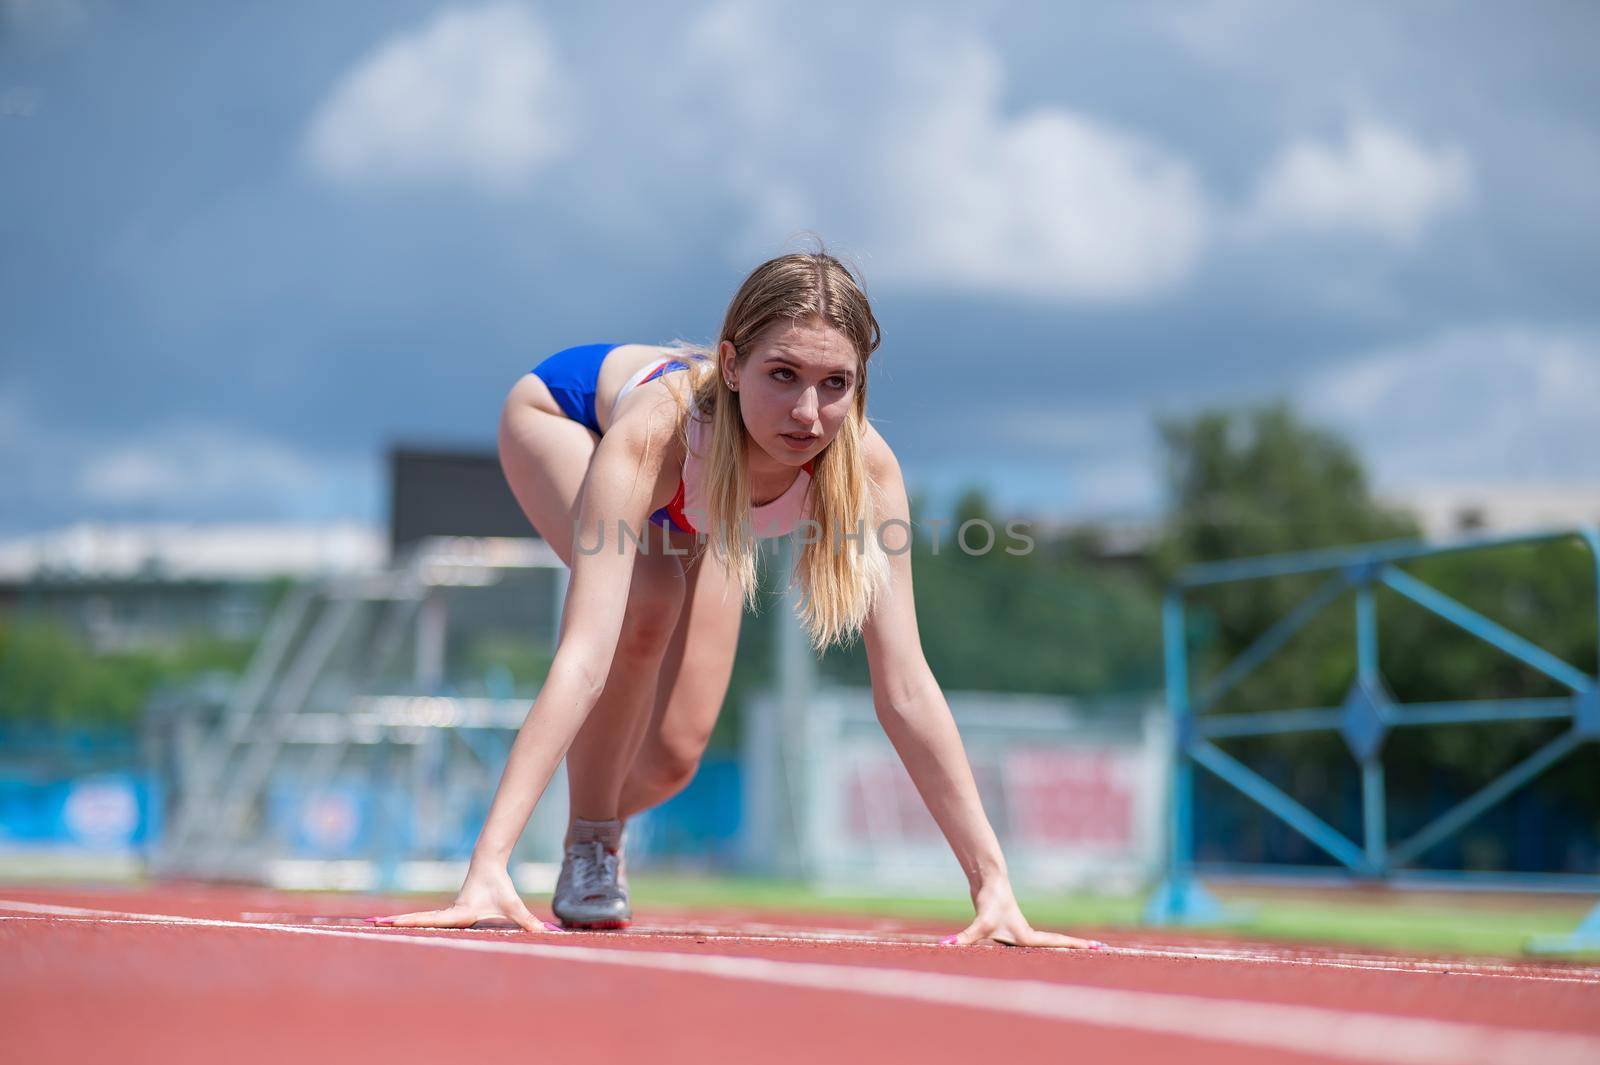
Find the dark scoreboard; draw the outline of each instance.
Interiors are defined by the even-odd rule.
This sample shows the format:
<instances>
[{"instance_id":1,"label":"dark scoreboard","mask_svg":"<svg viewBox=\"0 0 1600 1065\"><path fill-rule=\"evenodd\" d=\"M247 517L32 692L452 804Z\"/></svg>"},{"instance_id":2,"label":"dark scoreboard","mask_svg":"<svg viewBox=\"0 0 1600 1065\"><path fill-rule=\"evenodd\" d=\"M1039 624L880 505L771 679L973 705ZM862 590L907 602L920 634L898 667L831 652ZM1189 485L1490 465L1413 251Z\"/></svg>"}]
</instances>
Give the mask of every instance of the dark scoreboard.
<instances>
[{"instance_id":1,"label":"dark scoreboard","mask_svg":"<svg viewBox=\"0 0 1600 1065\"><path fill-rule=\"evenodd\" d=\"M398 557L405 548L428 536L512 537L537 538L537 534L505 482L497 454L493 450L453 449L392 445L389 450L390 490L390 557Z\"/></svg>"}]
</instances>

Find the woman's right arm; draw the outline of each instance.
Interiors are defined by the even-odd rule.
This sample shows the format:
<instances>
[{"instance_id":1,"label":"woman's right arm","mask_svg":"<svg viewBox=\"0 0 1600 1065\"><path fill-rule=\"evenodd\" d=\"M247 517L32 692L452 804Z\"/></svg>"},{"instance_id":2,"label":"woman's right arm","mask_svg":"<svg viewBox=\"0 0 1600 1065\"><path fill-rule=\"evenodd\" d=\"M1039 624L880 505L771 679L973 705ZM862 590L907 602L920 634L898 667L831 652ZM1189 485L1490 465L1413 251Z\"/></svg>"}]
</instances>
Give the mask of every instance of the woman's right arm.
<instances>
[{"instance_id":1,"label":"woman's right arm","mask_svg":"<svg viewBox=\"0 0 1600 1065\"><path fill-rule=\"evenodd\" d=\"M580 512L574 540L573 567L557 648L546 679L511 748L502 776L474 849L466 881L454 904L446 909L372 919L373 923L398 926L465 927L483 918L508 917L531 932L553 927L534 918L519 898L507 871L508 860L538 801L599 696L609 672L624 620L637 546L632 537L620 535L619 523L637 532L648 523L672 446L670 403L619 421L600 439L580 494Z\"/></svg>"}]
</instances>

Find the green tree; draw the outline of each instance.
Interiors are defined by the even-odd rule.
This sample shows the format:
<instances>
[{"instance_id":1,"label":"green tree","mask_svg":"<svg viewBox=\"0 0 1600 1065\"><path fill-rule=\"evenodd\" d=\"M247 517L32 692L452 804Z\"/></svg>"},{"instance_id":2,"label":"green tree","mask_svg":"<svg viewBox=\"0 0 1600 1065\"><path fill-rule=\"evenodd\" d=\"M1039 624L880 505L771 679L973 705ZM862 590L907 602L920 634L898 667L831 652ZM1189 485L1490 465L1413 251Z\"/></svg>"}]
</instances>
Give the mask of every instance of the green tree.
<instances>
[{"instance_id":1,"label":"green tree","mask_svg":"<svg viewBox=\"0 0 1600 1065\"><path fill-rule=\"evenodd\" d=\"M1160 683L1158 603L1150 584L1138 576L1088 567L1064 544L1000 516L979 487L963 492L942 528L927 518L913 499L912 566L919 632L930 667L945 688L1087 695L1157 688ZM843 682L865 685L870 680L863 647L859 643L833 651L824 659L823 674ZM993 530L993 543L981 525L972 527L963 541L959 531L966 521L983 521Z\"/></svg>"},{"instance_id":2,"label":"green tree","mask_svg":"<svg viewBox=\"0 0 1600 1065\"><path fill-rule=\"evenodd\" d=\"M51 621L10 618L0 622L0 719L66 725L123 726L134 724L150 696L164 683L176 683L213 670L237 673L243 670L253 645L250 641L222 640L199 632L173 647L95 653L69 628Z\"/></svg>"},{"instance_id":3,"label":"green tree","mask_svg":"<svg viewBox=\"0 0 1600 1065\"><path fill-rule=\"evenodd\" d=\"M1169 580L1186 564L1417 537L1416 519L1375 500L1356 450L1336 434L1304 422L1285 401L1237 410L1210 410L1188 417L1159 421L1171 510L1153 560L1158 575ZM1332 608L1295 638L1293 655L1281 654L1251 675L1229 699L1232 710L1329 705L1342 699L1353 664L1354 628L1350 611ZM1202 674L1231 659L1315 589L1324 576L1296 576L1198 589L1191 598L1192 629Z\"/></svg>"},{"instance_id":4,"label":"green tree","mask_svg":"<svg viewBox=\"0 0 1600 1065\"><path fill-rule=\"evenodd\" d=\"M1286 401L1238 410L1212 409L1190 417L1159 419L1171 508L1160 560L1168 572L1185 563L1252 556L1418 535L1418 527L1411 514L1382 505L1373 496L1361 460L1351 445L1333 432L1304 422Z\"/></svg>"},{"instance_id":5,"label":"green tree","mask_svg":"<svg viewBox=\"0 0 1600 1065\"><path fill-rule=\"evenodd\" d=\"M1212 411L1160 423L1171 509L1154 565L1165 581L1189 563L1415 538L1419 530L1412 516L1376 501L1355 449L1332 432L1305 423L1285 402L1250 408ZM1594 559L1572 540L1436 556L1402 565L1407 571L1593 676L1596 666ZM1404 701L1476 700L1565 694L1554 682L1386 588L1376 589L1381 673L1395 698ZM1418 828L1434 788L1464 795L1565 727L1563 723L1504 723L1395 731L1383 752L1396 818ZM1341 702L1356 672L1353 595L1347 591L1219 702L1221 712L1331 706ZM1192 675L1197 690L1328 577L1322 574L1198 588L1188 596ZM1278 781L1324 816L1333 816L1340 779L1350 787L1354 766L1339 736L1325 732L1230 741L1228 748L1251 764L1291 767ZM1592 744L1537 785L1553 801L1579 801L1599 816ZM1479 854L1498 852L1482 837L1475 842Z\"/></svg>"}]
</instances>

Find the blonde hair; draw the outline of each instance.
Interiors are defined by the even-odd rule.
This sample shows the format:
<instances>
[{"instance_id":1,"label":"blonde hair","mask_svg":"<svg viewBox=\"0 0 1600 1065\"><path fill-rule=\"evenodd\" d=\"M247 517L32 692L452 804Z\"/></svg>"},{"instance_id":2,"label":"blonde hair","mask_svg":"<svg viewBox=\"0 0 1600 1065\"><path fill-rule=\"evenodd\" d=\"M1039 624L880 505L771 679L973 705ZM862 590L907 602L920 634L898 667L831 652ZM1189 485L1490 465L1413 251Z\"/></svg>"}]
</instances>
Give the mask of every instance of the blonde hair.
<instances>
[{"instance_id":1,"label":"blonde hair","mask_svg":"<svg viewBox=\"0 0 1600 1065\"><path fill-rule=\"evenodd\" d=\"M857 353L856 387L850 410L834 439L814 458L808 516L819 525L797 559L791 577L804 593L797 613L817 651L857 636L888 577L888 561L876 534L880 498L867 469L864 446L866 432L867 362L882 340L878 324L858 279L837 259L820 248L817 252L788 254L763 262L747 277L729 304L718 340L712 351L678 340L675 348L711 356L692 377L693 408L711 424L707 472L706 536L740 588L747 608L756 605L758 544L751 527L751 494L746 455L746 435L737 392L729 388L720 370L720 343L732 343L740 366L748 358L752 343L774 326L815 318L842 332ZM686 408L679 432L688 447Z\"/></svg>"}]
</instances>

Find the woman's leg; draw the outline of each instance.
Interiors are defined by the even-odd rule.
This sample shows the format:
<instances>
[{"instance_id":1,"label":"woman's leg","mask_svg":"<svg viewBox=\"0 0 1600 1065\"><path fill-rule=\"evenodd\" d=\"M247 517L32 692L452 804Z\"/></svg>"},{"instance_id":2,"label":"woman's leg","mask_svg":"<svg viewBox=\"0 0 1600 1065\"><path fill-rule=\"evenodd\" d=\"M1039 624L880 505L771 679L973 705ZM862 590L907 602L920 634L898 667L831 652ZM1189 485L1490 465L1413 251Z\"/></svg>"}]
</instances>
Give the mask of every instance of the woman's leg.
<instances>
[{"instance_id":1,"label":"woman's leg","mask_svg":"<svg viewBox=\"0 0 1600 1065\"><path fill-rule=\"evenodd\" d=\"M686 586L681 559L658 553L638 555L630 587L625 622L603 691L566 755L572 816L591 821L609 821L619 818L618 800L638 743L649 720L663 660L683 606Z\"/></svg>"},{"instance_id":2,"label":"woman's leg","mask_svg":"<svg viewBox=\"0 0 1600 1065\"><path fill-rule=\"evenodd\" d=\"M625 625L603 690L566 756L572 815L595 822L617 818L617 800L638 739L648 719L658 674L686 595L682 558L658 551L639 554L630 586ZM538 532L570 567L572 560L572 533L582 486L599 437L563 414L542 380L525 374L508 396L500 424L499 449L502 466L514 495Z\"/></svg>"},{"instance_id":3,"label":"woman's leg","mask_svg":"<svg viewBox=\"0 0 1600 1065\"><path fill-rule=\"evenodd\" d=\"M572 534L577 515L577 504L599 437L579 422L566 417L543 381L533 374L524 374L507 396L499 423L498 448L502 469L511 490L537 532L570 568L572 561Z\"/></svg>"},{"instance_id":4,"label":"woman's leg","mask_svg":"<svg viewBox=\"0 0 1600 1065\"><path fill-rule=\"evenodd\" d=\"M649 723L620 795L619 816L624 818L665 801L686 786L695 773L724 701L736 652L743 608L739 592L722 565L706 550L690 561L687 573L689 596L667 649Z\"/></svg>"}]
</instances>

